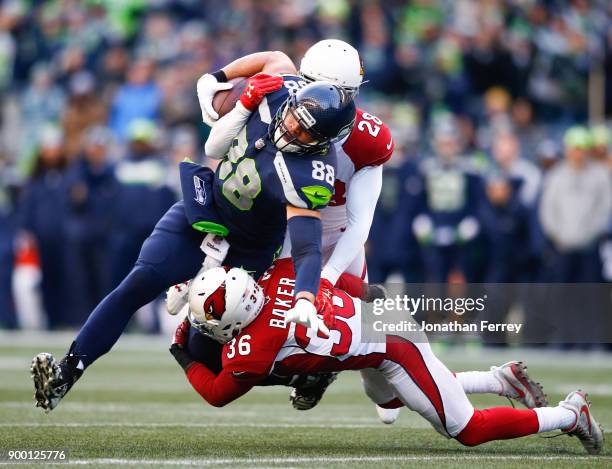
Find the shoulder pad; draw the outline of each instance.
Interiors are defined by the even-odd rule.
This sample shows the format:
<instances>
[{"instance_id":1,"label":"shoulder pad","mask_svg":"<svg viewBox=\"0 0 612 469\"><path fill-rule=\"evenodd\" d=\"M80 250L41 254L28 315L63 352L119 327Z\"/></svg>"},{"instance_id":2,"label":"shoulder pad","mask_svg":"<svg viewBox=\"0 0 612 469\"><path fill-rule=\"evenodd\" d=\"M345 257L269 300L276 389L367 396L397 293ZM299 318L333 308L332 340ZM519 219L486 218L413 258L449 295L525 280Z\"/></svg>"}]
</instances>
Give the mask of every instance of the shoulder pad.
<instances>
[{"instance_id":1,"label":"shoulder pad","mask_svg":"<svg viewBox=\"0 0 612 469\"><path fill-rule=\"evenodd\" d=\"M389 128L381 119L358 108L354 127L348 137L342 145L343 150L351 160L355 166L356 171L366 166L376 166L381 165L390 159L394 149L395 143L393 139Z\"/></svg>"}]
</instances>

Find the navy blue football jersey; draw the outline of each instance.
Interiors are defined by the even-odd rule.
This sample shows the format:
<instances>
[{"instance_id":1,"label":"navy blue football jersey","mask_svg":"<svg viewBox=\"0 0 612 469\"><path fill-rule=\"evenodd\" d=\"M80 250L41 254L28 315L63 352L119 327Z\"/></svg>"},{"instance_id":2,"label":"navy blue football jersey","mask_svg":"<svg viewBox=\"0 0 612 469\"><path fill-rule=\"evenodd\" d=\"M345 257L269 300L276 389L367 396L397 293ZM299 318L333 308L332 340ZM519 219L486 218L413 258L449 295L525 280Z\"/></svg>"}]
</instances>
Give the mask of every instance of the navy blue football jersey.
<instances>
[{"instance_id":1,"label":"navy blue football jersey","mask_svg":"<svg viewBox=\"0 0 612 469\"><path fill-rule=\"evenodd\" d=\"M307 84L298 76L284 75L284 87L277 91L267 95L233 142L229 151L216 170L213 186L215 205L222 222L232 235L255 244L281 243L286 229L286 208L288 204L296 207L317 210L326 207L333 194L336 169L336 154L332 144L327 153L314 155L283 152L279 151L268 137L269 126L276 113L291 94Z\"/></svg>"}]
</instances>

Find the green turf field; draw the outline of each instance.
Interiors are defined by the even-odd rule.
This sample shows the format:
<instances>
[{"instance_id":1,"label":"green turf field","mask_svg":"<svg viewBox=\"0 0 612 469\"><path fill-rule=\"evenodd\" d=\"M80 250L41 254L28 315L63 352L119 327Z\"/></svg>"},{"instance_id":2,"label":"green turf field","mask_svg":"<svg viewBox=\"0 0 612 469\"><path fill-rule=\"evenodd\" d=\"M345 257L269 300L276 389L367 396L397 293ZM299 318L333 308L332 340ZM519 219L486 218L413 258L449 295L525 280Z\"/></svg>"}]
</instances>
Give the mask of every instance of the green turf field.
<instances>
[{"instance_id":1,"label":"green turf field","mask_svg":"<svg viewBox=\"0 0 612 469\"><path fill-rule=\"evenodd\" d=\"M59 407L48 415L32 407L32 388L28 370L31 357L40 351L63 352L71 339L71 335L9 335L0 333L0 449L69 449L71 461L94 467L126 466L151 467L211 466L218 467L430 467L434 468L559 467L612 467L612 450L609 441L601 457L588 457L576 439L563 436L552 440L534 436L519 440L491 443L475 448L466 448L437 434L423 419L405 409L394 426L386 426L378 422L374 408L363 393L357 373L344 373L330 389L318 407L308 412L295 412L288 403L289 388L261 388L223 409L210 408L191 388L167 351L167 341L143 336L125 336L111 353L92 366ZM502 353L460 348L454 348L438 354L453 370L483 369L511 358L524 358L532 375L541 380L552 402L557 402L568 392L581 386L591 394L595 415L607 429L612 428L612 357L598 354L568 355L514 351ZM508 405L506 399L492 396L472 400L477 406Z\"/></svg>"}]
</instances>

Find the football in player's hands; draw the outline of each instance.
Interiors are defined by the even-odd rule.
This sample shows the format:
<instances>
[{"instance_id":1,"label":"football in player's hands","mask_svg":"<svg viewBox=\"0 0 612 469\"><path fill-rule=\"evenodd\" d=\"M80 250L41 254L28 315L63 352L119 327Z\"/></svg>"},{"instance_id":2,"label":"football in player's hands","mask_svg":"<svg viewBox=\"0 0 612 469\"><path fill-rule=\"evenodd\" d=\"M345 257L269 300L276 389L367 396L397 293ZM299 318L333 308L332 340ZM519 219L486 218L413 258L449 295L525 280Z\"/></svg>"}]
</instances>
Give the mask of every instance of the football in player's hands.
<instances>
[{"instance_id":1,"label":"football in player's hands","mask_svg":"<svg viewBox=\"0 0 612 469\"><path fill-rule=\"evenodd\" d=\"M202 121L211 127L219 117L216 111L213 107L213 98L217 92L224 90L228 90L233 87L231 83L219 82L213 74L208 73L201 76L198 80L196 85L196 89L202 115Z\"/></svg>"},{"instance_id":2,"label":"football in player's hands","mask_svg":"<svg viewBox=\"0 0 612 469\"><path fill-rule=\"evenodd\" d=\"M265 96L267 94L279 90L283 84L283 80L281 76L277 75L270 75L262 73L258 73L250 78L249 79L246 87L239 98L245 108L251 111L255 110L259 105Z\"/></svg>"},{"instance_id":3,"label":"football in player's hands","mask_svg":"<svg viewBox=\"0 0 612 469\"><path fill-rule=\"evenodd\" d=\"M248 78L242 77L238 77L228 81L228 84L232 85L231 89L217 91L212 98L212 106L214 110L218 115L218 118L221 118L233 109L238 101L247 84Z\"/></svg>"}]
</instances>

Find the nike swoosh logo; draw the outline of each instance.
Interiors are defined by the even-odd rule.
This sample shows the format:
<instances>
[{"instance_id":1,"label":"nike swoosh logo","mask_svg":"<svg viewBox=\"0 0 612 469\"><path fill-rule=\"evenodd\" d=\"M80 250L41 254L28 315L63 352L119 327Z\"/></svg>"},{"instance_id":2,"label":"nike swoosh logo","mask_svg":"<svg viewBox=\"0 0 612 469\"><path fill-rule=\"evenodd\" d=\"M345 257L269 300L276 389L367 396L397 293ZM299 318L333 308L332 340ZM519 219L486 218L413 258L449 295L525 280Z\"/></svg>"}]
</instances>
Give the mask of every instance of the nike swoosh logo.
<instances>
[{"instance_id":1,"label":"nike swoosh logo","mask_svg":"<svg viewBox=\"0 0 612 469\"><path fill-rule=\"evenodd\" d=\"M388 151L389 149L390 151L392 144L393 146L393 139L392 137L389 143L388 143L386 147Z\"/></svg>"},{"instance_id":2,"label":"nike swoosh logo","mask_svg":"<svg viewBox=\"0 0 612 469\"><path fill-rule=\"evenodd\" d=\"M313 195L313 197L319 199L319 200L323 200L326 199L326 195L325 194L321 194L317 192L316 191Z\"/></svg>"}]
</instances>

